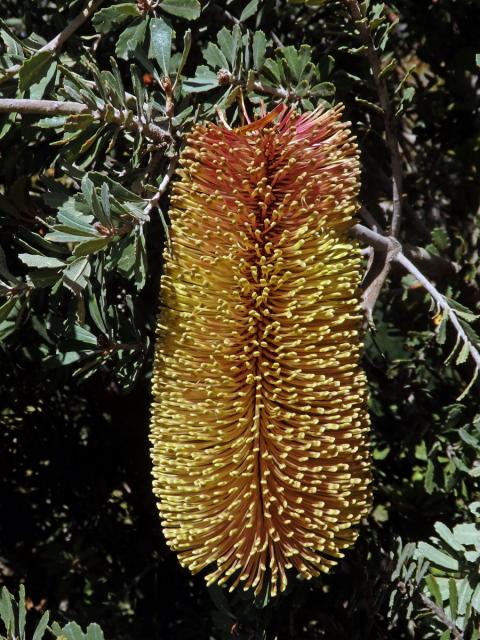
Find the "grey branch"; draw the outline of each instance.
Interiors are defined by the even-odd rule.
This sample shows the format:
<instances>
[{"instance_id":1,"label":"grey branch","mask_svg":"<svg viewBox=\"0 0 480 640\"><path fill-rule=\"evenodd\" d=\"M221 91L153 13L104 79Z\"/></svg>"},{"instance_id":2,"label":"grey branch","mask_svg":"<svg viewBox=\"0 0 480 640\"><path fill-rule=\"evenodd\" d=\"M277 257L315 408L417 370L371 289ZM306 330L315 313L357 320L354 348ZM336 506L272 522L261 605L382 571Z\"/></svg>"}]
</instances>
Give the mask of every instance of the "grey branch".
<instances>
[{"instance_id":1,"label":"grey branch","mask_svg":"<svg viewBox=\"0 0 480 640\"><path fill-rule=\"evenodd\" d=\"M390 226L391 236L398 237L402 215L402 183L403 183L401 154L396 134L395 120L391 105L385 78L381 76L382 70L381 63L366 20L363 14L358 0L343 0L349 9L360 35L361 40L367 48L367 55L374 79L381 108L383 112L386 142L391 159L393 211Z\"/></svg>"},{"instance_id":2,"label":"grey branch","mask_svg":"<svg viewBox=\"0 0 480 640\"><path fill-rule=\"evenodd\" d=\"M84 23L95 11L103 2L105 0L89 0L86 7L58 34L55 37L42 47L41 47L37 53L47 51L54 55L60 51L67 39L81 27ZM21 65L17 64L5 70L0 82L4 81L15 75L20 70Z\"/></svg>"},{"instance_id":3,"label":"grey branch","mask_svg":"<svg viewBox=\"0 0 480 640\"><path fill-rule=\"evenodd\" d=\"M179 155L175 154L170 161L166 172L159 185L156 193L150 200L145 210L145 214L150 214L153 208L157 207L161 198L166 191L170 182L170 181L174 174L178 161L178 156Z\"/></svg>"},{"instance_id":4,"label":"grey branch","mask_svg":"<svg viewBox=\"0 0 480 640\"><path fill-rule=\"evenodd\" d=\"M449 304L446 298L435 287L413 262L417 260L426 262L425 250L413 247L408 250L412 260L407 257L407 252L402 246L397 239L391 236L385 236L358 223L351 229L351 235L361 242L374 248L374 252L384 256L384 265L396 262L409 272L430 295L439 308L443 310L447 315L459 337L466 346L470 355L475 363L476 367L480 370L480 353L470 340L460 322L456 312ZM372 312L370 297L364 298L364 304L368 314ZM378 284L373 291L378 295ZM380 288L385 279L383 277ZM437 258L432 255L432 259Z\"/></svg>"},{"instance_id":5,"label":"grey branch","mask_svg":"<svg viewBox=\"0 0 480 640\"><path fill-rule=\"evenodd\" d=\"M36 114L48 116L63 115L69 115L83 113L90 113L100 120L104 119L105 114L101 109L93 110L86 104L78 102L47 100L13 99L0 99L0 113L9 113L13 112L25 114ZM108 120L133 132L142 131L146 137L159 144L168 143L172 140L171 134L153 123L140 123L138 116L128 117L132 113L128 111L124 112L117 109L113 109L112 115Z\"/></svg>"},{"instance_id":6,"label":"grey branch","mask_svg":"<svg viewBox=\"0 0 480 640\"><path fill-rule=\"evenodd\" d=\"M440 293L436 289L431 283L407 257L400 252L394 259L414 276L419 283L426 289L439 308L446 312L448 318L452 323L458 335L467 348L478 369L480 370L480 353L471 342L464 330L454 309L448 303L445 297Z\"/></svg>"},{"instance_id":7,"label":"grey branch","mask_svg":"<svg viewBox=\"0 0 480 640\"><path fill-rule=\"evenodd\" d=\"M432 600L423 594L421 594L421 598L424 605L439 619L444 623L446 627L452 631L454 640L463 640L464 636L463 632L459 630L454 622L450 620L441 607L437 606Z\"/></svg>"}]
</instances>

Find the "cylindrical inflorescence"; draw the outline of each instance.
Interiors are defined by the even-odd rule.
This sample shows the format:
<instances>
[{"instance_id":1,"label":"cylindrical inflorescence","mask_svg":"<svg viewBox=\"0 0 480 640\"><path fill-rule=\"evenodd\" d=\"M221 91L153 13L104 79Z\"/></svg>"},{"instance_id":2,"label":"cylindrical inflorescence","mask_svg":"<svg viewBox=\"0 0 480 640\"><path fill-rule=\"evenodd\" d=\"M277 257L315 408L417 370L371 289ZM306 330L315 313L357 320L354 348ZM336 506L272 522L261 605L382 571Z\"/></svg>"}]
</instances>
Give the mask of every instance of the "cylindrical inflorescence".
<instances>
[{"instance_id":1,"label":"cylindrical inflorescence","mask_svg":"<svg viewBox=\"0 0 480 640\"><path fill-rule=\"evenodd\" d=\"M358 150L346 125L340 120L341 106L324 112L318 110L299 116L280 108L258 121L236 130L210 124L195 127L187 141L171 200L171 243L166 250L154 371L151 434L154 484L167 543L193 573L208 568L207 581L261 591L267 587L272 596L286 587L289 568L307 579L329 569L356 538L356 526L369 509L369 463L365 376L359 365L361 318L359 303L360 251L346 233L352 225L359 182Z\"/></svg>"}]
</instances>

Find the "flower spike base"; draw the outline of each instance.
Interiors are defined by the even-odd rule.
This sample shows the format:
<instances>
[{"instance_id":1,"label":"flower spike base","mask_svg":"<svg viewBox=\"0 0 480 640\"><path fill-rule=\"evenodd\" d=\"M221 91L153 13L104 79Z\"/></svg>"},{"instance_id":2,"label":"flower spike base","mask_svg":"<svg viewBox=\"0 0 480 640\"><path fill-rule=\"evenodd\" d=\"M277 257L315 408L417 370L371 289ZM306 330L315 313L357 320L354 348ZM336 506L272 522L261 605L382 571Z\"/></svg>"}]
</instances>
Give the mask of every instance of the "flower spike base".
<instances>
[{"instance_id":1,"label":"flower spike base","mask_svg":"<svg viewBox=\"0 0 480 640\"><path fill-rule=\"evenodd\" d=\"M254 590L257 595L267 588L272 596L285 589L289 575L299 574L308 579L330 569L357 537L356 526L369 509L368 416L366 410L366 379L359 365L361 318L359 303L360 255L357 245L348 238L359 184L358 150L346 125L340 120L341 108L296 115L281 107L260 120L236 130L210 124L195 127L187 140L171 202L171 245L166 249L154 373L151 433L154 485L167 544L177 552L181 563L195 573L208 567L207 581Z\"/></svg>"}]
</instances>

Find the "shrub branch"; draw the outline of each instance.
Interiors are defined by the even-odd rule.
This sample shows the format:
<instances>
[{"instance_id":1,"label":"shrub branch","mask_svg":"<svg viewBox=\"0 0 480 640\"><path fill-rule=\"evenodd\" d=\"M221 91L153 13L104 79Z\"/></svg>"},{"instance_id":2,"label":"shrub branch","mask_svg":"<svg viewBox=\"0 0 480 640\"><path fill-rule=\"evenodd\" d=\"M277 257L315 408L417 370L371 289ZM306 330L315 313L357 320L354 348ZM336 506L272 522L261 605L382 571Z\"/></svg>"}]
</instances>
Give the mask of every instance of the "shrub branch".
<instances>
[{"instance_id":1,"label":"shrub branch","mask_svg":"<svg viewBox=\"0 0 480 640\"><path fill-rule=\"evenodd\" d=\"M383 113L386 143L390 154L392 174L392 191L393 211L389 231L392 236L398 237L402 216L402 185L403 181L402 170L402 163L399 144L397 138L395 120L385 78L382 75L382 67L378 52L371 35L366 18L362 11L358 0L344 0L349 10L360 35L361 40L367 49L367 54L374 80L381 108Z\"/></svg>"},{"instance_id":2,"label":"shrub branch","mask_svg":"<svg viewBox=\"0 0 480 640\"><path fill-rule=\"evenodd\" d=\"M25 114L36 114L48 116L65 115L69 115L83 113L89 113L100 120L106 120L106 112L100 109L93 110L85 103L65 101L47 100L13 99L0 99L0 113L9 113L13 112ZM138 116L129 117L132 113L129 111L121 111L117 109L112 109L108 116L108 121L124 127L133 132L142 131L146 137L159 144L169 143L172 139L171 134L158 126L149 122L148 123L140 122Z\"/></svg>"}]
</instances>

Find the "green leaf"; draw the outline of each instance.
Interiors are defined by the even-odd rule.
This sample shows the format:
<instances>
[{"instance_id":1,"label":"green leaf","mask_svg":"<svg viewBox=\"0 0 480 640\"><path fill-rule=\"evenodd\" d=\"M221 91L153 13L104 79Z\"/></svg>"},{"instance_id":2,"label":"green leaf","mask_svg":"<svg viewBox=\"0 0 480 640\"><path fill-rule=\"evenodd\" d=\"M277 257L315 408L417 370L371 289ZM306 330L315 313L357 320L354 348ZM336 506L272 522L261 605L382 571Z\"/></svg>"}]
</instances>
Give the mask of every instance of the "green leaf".
<instances>
[{"instance_id":1,"label":"green leaf","mask_svg":"<svg viewBox=\"0 0 480 640\"><path fill-rule=\"evenodd\" d=\"M472 596L471 604L473 609L480 613L480 583L478 583L475 588L474 592Z\"/></svg>"},{"instance_id":2,"label":"green leaf","mask_svg":"<svg viewBox=\"0 0 480 640\"><path fill-rule=\"evenodd\" d=\"M218 43L221 49L229 63L231 69L235 68L235 64L238 48L241 42L241 37L242 33L239 26L236 24L231 33L226 27L223 27L217 36Z\"/></svg>"},{"instance_id":3,"label":"green leaf","mask_svg":"<svg viewBox=\"0 0 480 640\"><path fill-rule=\"evenodd\" d=\"M5 302L0 306L0 322L2 322L7 319L14 307L15 307L17 300L15 297L11 297Z\"/></svg>"},{"instance_id":4,"label":"green leaf","mask_svg":"<svg viewBox=\"0 0 480 640\"><path fill-rule=\"evenodd\" d=\"M443 601L439 587L437 582L434 576L429 575L425 578L425 582L429 590L435 601L438 606L442 607Z\"/></svg>"},{"instance_id":5,"label":"green leaf","mask_svg":"<svg viewBox=\"0 0 480 640\"><path fill-rule=\"evenodd\" d=\"M92 19L92 23L96 31L102 33L106 33L113 29L117 25L121 24L130 17L137 17L141 15L137 5L134 3L121 3L101 9L95 13Z\"/></svg>"},{"instance_id":6,"label":"green leaf","mask_svg":"<svg viewBox=\"0 0 480 640\"><path fill-rule=\"evenodd\" d=\"M311 47L307 45L300 45L302 46L298 49L293 46L284 47L281 52L287 63L289 69L294 79L297 81L301 80L305 70L308 64L311 60Z\"/></svg>"},{"instance_id":7,"label":"green leaf","mask_svg":"<svg viewBox=\"0 0 480 640\"><path fill-rule=\"evenodd\" d=\"M449 318L449 309L444 309L442 314L442 318L439 325L437 326L436 333L436 339L437 343L442 345L446 342L446 338L447 326Z\"/></svg>"},{"instance_id":8,"label":"green leaf","mask_svg":"<svg viewBox=\"0 0 480 640\"><path fill-rule=\"evenodd\" d=\"M14 634L14 615L12 603L12 597L6 587L2 587L1 595L0 600L0 617L3 622L4 623L7 637Z\"/></svg>"},{"instance_id":9,"label":"green leaf","mask_svg":"<svg viewBox=\"0 0 480 640\"><path fill-rule=\"evenodd\" d=\"M108 184L109 188L110 194L121 200L140 203L144 203L144 199L139 196L125 187L108 176L98 172L89 172L88 177L96 187L100 187L104 182Z\"/></svg>"},{"instance_id":10,"label":"green leaf","mask_svg":"<svg viewBox=\"0 0 480 640\"><path fill-rule=\"evenodd\" d=\"M436 522L434 525L434 529L443 540L452 548L457 551L464 551L464 547L461 543L457 541L453 533L444 523L440 522Z\"/></svg>"},{"instance_id":11,"label":"green leaf","mask_svg":"<svg viewBox=\"0 0 480 640\"><path fill-rule=\"evenodd\" d=\"M463 428L460 428L458 433L463 441L470 446L476 448L480 448L480 444L479 440Z\"/></svg>"},{"instance_id":12,"label":"green leaf","mask_svg":"<svg viewBox=\"0 0 480 640\"><path fill-rule=\"evenodd\" d=\"M240 16L240 21L243 22L245 21L256 13L258 8L259 0L251 0L245 7L242 12Z\"/></svg>"},{"instance_id":13,"label":"green leaf","mask_svg":"<svg viewBox=\"0 0 480 640\"><path fill-rule=\"evenodd\" d=\"M113 238L109 237L101 237L79 243L74 249L72 253L76 256L85 256L90 255L103 250L112 242Z\"/></svg>"},{"instance_id":14,"label":"green leaf","mask_svg":"<svg viewBox=\"0 0 480 640\"><path fill-rule=\"evenodd\" d=\"M464 545L475 545L476 543L480 543L480 531L478 527L473 523L465 523L457 525L453 528L453 533L457 542L458 542Z\"/></svg>"},{"instance_id":15,"label":"green leaf","mask_svg":"<svg viewBox=\"0 0 480 640\"><path fill-rule=\"evenodd\" d=\"M418 545L418 552L425 557L431 562L441 567L455 571L457 571L459 567L458 561L442 551L425 542L420 542Z\"/></svg>"},{"instance_id":16,"label":"green leaf","mask_svg":"<svg viewBox=\"0 0 480 640\"><path fill-rule=\"evenodd\" d=\"M80 343L92 346L97 347L98 345L97 337L92 333L85 327L78 324L74 325L72 339ZM80 629L78 626L77 624L78 629ZM65 628L62 630L65 631Z\"/></svg>"},{"instance_id":17,"label":"green leaf","mask_svg":"<svg viewBox=\"0 0 480 640\"><path fill-rule=\"evenodd\" d=\"M65 266L65 262L57 259L57 258L39 255L35 255L26 253L22 253L17 257L25 264L30 267L37 268L48 268L46 269L55 268L53 269L62 268Z\"/></svg>"},{"instance_id":18,"label":"green leaf","mask_svg":"<svg viewBox=\"0 0 480 640\"><path fill-rule=\"evenodd\" d=\"M312 86L309 93L313 96L326 98L334 95L336 91L335 85L330 82L323 82Z\"/></svg>"},{"instance_id":19,"label":"green leaf","mask_svg":"<svg viewBox=\"0 0 480 640\"><path fill-rule=\"evenodd\" d=\"M37 626L33 635L33 640L42 640L45 632L48 625L49 617L49 612L45 611L40 620Z\"/></svg>"},{"instance_id":20,"label":"green leaf","mask_svg":"<svg viewBox=\"0 0 480 640\"><path fill-rule=\"evenodd\" d=\"M465 577L461 582L458 591L458 615L463 616L465 613L467 607L471 600L473 589L469 582L469 578Z\"/></svg>"},{"instance_id":21,"label":"green leaf","mask_svg":"<svg viewBox=\"0 0 480 640\"><path fill-rule=\"evenodd\" d=\"M253 56L254 68L259 72L262 68L264 63L266 52L267 43L267 39L263 31L256 31L253 38Z\"/></svg>"},{"instance_id":22,"label":"green leaf","mask_svg":"<svg viewBox=\"0 0 480 640\"><path fill-rule=\"evenodd\" d=\"M479 374L480 369L476 367L475 369L472 377L468 384L461 394L458 396L457 401L461 401L467 396L477 379Z\"/></svg>"},{"instance_id":23,"label":"green leaf","mask_svg":"<svg viewBox=\"0 0 480 640\"><path fill-rule=\"evenodd\" d=\"M69 622L62 630L62 634L66 637L67 640L86 640L86 637L81 628L77 623L73 622Z\"/></svg>"},{"instance_id":24,"label":"green leaf","mask_svg":"<svg viewBox=\"0 0 480 640\"><path fill-rule=\"evenodd\" d=\"M78 294L87 286L89 277L91 272L91 268L88 257L81 257L72 261L63 271L63 281L66 287L70 289L73 293Z\"/></svg>"},{"instance_id":25,"label":"green leaf","mask_svg":"<svg viewBox=\"0 0 480 640\"><path fill-rule=\"evenodd\" d=\"M47 51L39 51L24 62L21 67L19 73L19 88L21 92L25 92L30 86L36 83L47 74L51 64L54 62L51 52Z\"/></svg>"},{"instance_id":26,"label":"green leaf","mask_svg":"<svg viewBox=\"0 0 480 640\"><path fill-rule=\"evenodd\" d=\"M18 610L18 626L19 640L24 640L25 638L26 609L25 600L25 588L24 584L21 584L19 589Z\"/></svg>"},{"instance_id":27,"label":"green leaf","mask_svg":"<svg viewBox=\"0 0 480 640\"><path fill-rule=\"evenodd\" d=\"M160 4L161 9L172 15L190 20L196 19L200 17L201 7L199 0L163 0Z\"/></svg>"},{"instance_id":28,"label":"green leaf","mask_svg":"<svg viewBox=\"0 0 480 640\"><path fill-rule=\"evenodd\" d=\"M203 56L205 60L209 66L215 69L230 69L229 64L224 54L221 49L217 45L213 43L209 43L207 47L203 52Z\"/></svg>"},{"instance_id":29,"label":"green leaf","mask_svg":"<svg viewBox=\"0 0 480 640\"><path fill-rule=\"evenodd\" d=\"M172 35L173 31L171 27L161 18L153 18L150 22L150 39L149 58L154 58L159 64L162 71L165 76L169 76L169 71L171 56Z\"/></svg>"},{"instance_id":30,"label":"green leaf","mask_svg":"<svg viewBox=\"0 0 480 640\"><path fill-rule=\"evenodd\" d=\"M396 59L392 59L381 71L379 75L379 78L383 78L387 76L391 73L393 72L397 65L397 63Z\"/></svg>"},{"instance_id":31,"label":"green leaf","mask_svg":"<svg viewBox=\"0 0 480 640\"><path fill-rule=\"evenodd\" d=\"M217 75L207 66L202 65L197 68L195 77L185 79L183 86L186 93L202 92L211 90L219 86Z\"/></svg>"},{"instance_id":32,"label":"green leaf","mask_svg":"<svg viewBox=\"0 0 480 640\"><path fill-rule=\"evenodd\" d=\"M104 635L102 630L100 626L96 623L92 623L90 624L89 624L86 630L86 640L104 640Z\"/></svg>"},{"instance_id":33,"label":"green leaf","mask_svg":"<svg viewBox=\"0 0 480 640\"><path fill-rule=\"evenodd\" d=\"M188 58L191 46L192 39L191 36L191 30L189 29L185 31L183 38L183 49L182 54L177 71L176 77L178 81L178 79L181 75L184 67Z\"/></svg>"},{"instance_id":34,"label":"green leaf","mask_svg":"<svg viewBox=\"0 0 480 640\"><path fill-rule=\"evenodd\" d=\"M456 621L458 610L458 594L457 590L456 579L450 578L448 582L449 594L449 603L452 621Z\"/></svg>"},{"instance_id":35,"label":"green leaf","mask_svg":"<svg viewBox=\"0 0 480 640\"><path fill-rule=\"evenodd\" d=\"M125 29L119 36L115 50L117 56L122 59L127 60L132 52L133 53L137 47L144 42L147 25L147 20L142 20L135 23Z\"/></svg>"}]
</instances>

